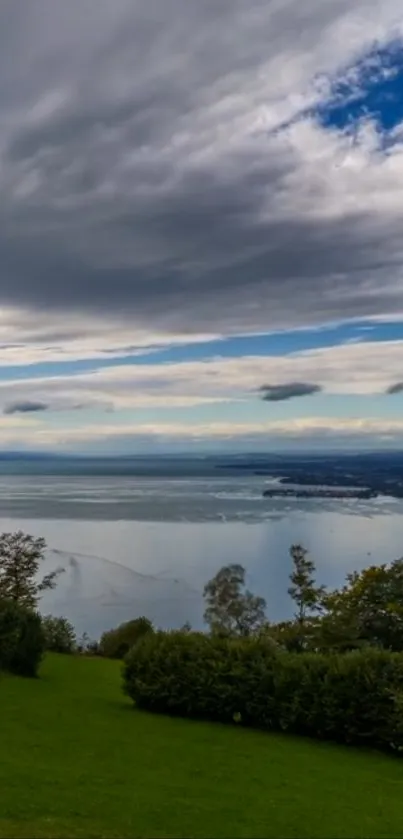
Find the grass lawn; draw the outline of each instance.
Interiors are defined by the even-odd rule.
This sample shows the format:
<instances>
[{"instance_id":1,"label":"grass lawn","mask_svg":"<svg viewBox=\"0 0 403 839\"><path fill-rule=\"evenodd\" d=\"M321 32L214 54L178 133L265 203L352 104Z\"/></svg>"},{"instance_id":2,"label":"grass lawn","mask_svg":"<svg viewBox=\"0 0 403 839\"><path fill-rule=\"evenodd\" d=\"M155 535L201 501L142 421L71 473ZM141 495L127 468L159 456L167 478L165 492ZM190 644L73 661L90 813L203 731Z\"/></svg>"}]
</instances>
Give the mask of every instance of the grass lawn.
<instances>
[{"instance_id":1,"label":"grass lawn","mask_svg":"<svg viewBox=\"0 0 403 839\"><path fill-rule=\"evenodd\" d=\"M132 704L121 695L119 664L107 660L48 656L38 681L3 676L0 680L0 837L111 837L302 837L403 837L403 761L368 752L242 729L160 717L134 711Z\"/></svg>"}]
</instances>

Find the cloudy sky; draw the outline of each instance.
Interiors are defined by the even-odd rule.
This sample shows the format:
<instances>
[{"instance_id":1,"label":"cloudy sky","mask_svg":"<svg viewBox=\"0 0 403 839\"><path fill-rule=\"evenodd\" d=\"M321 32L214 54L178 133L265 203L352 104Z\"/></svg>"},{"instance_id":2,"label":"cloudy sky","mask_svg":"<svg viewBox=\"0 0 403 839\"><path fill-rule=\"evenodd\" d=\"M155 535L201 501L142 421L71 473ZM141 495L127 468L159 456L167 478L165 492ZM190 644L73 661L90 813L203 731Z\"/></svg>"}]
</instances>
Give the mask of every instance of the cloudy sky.
<instances>
[{"instance_id":1,"label":"cloudy sky","mask_svg":"<svg viewBox=\"0 0 403 839\"><path fill-rule=\"evenodd\" d=\"M123 0L1 0L0 19L0 448L119 452L146 451L395 447L403 444L403 13L397 0Z\"/></svg>"}]
</instances>

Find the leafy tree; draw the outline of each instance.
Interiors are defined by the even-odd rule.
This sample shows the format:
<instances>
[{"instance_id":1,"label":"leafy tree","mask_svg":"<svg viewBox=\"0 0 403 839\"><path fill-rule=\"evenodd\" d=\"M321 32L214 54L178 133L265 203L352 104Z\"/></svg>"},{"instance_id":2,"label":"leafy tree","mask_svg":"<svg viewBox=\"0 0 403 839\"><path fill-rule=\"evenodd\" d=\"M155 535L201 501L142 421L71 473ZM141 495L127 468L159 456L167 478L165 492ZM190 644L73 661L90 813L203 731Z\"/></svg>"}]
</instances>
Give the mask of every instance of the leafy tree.
<instances>
[{"instance_id":1,"label":"leafy tree","mask_svg":"<svg viewBox=\"0 0 403 839\"><path fill-rule=\"evenodd\" d=\"M297 621L293 620L280 622L272 625L268 625L262 634L262 637L266 637L272 640L275 645L289 652L300 652L302 648L307 651L316 649L317 644L315 636L317 621L316 617L305 620L303 635L301 629Z\"/></svg>"},{"instance_id":2,"label":"leafy tree","mask_svg":"<svg viewBox=\"0 0 403 839\"><path fill-rule=\"evenodd\" d=\"M308 628L313 629L312 617L315 612L321 612L322 604L325 593L325 587L316 585L314 576L316 569L314 562L309 558L307 550L299 544L293 544L290 549L290 553L293 563L293 570L290 575L291 586L287 589L289 594L296 604L297 610L295 615L296 623L296 630L287 632L288 637L292 642L292 648L296 650L306 648L307 642Z\"/></svg>"},{"instance_id":3,"label":"leafy tree","mask_svg":"<svg viewBox=\"0 0 403 839\"><path fill-rule=\"evenodd\" d=\"M365 639L361 638L360 633L359 625L354 614L350 611L342 609L328 612L320 617L315 628L314 636L315 650L326 653L330 651L343 652L349 652L353 650L357 650L370 645Z\"/></svg>"},{"instance_id":4,"label":"leafy tree","mask_svg":"<svg viewBox=\"0 0 403 839\"><path fill-rule=\"evenodd\" d=\"M295 616L299 623L303 624L312 613L321 611L323 598L325 593L325 587L316 585L314 574L316 570L315 563L309 558L307 550L302 546L298 544L291 546L290 553L293 563L293 570L290 575L291 586L287 589L289 594L296 604L297 611Z\"/></svg>"},{"instance_id":5,"label":"leafy tree","mask_svg":"<svg viewBox=\"0 0 403 839\"><path fill-rule=\"evenodd\" d=\"M55 588L57 575L64 569L56 570L46 575L38 582L37 577L40 566L45 558L46 541L42 538L37 538L19 531L14 533L6 533L0 534L0 598L11 600L30 608L35 608L42 591Z\"/></svg>"},{"instance_id":6,"label":"leafy tree","mask_svg":"<svg viewBox=\"0 0 403 839\"><path fill-rule=\"evenodd\" d=\"M344 587L329 594L324 600L326 611L323 626L335 646L355 647L369 644L396 651L403 651L403 557L391 563L378 566L371 566L359 572L354 572L348 575Z\"/></svg>"},{"instance_id":7,"label":"leafy tree","mask_svg":"<svg viewBox=\"0 0 403 839\"><path fill-rule=\"evenodd\" d=\"M42 625L45 638L46 649L53 652L69 654L74 653L77 647L76 635L73 627L69 621L63 617L45 616L42 621Z\"/></svg>"},{"instance_id":8,"label":"leafy tree","mask_svg":"<svg viewBox=\"0 0 403 839\"><path fill-rule=\"evenodd\" d=\"M266 601L261 597L252 594L249 590L245 590L245 570L242 565L232 564L220 569L216 575L205 585L203 594L206 604L204 619L213 634L248 636L254 634L265 622Z\"/></svg>"}]
</instances>

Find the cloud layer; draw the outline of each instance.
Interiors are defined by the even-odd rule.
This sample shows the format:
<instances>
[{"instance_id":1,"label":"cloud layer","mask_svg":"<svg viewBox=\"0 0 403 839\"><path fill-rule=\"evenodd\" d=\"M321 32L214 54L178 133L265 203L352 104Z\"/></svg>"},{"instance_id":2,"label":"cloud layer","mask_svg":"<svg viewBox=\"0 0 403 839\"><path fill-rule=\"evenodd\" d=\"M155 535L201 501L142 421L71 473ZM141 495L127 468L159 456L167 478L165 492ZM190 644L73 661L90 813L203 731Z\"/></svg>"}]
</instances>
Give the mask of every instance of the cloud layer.
<instances>
[{"instance_id":1,"label":"cloud layer","mask_svg":"<svg viewBox=\"0 0 403 839\"><path fill-rule=\"evenodd\" d=\"M21 0L17 3L4 0L0 12L0 189L1 328L3 344L38 345L37 318L45 319L42 348L82 346L113 351L129 346L199 334L223 334L324 323L334 319L403 313L402 236L403 133L397 127L387 152L374 124L367 120L353 133L322 126L314 113L332 93L332 79L345 77L354 85L354 68L377 42L383 44L402 33L400 4L395 0L360 0L353 6L346 0L313 0L307 10L296 0L166 0L157 4L148 0L69 0Z\"/></svg>"},{"instance_id":2,"label":"cloud layer","mask_svg":"<svg viewBox=\"0 0 403 839\"><path fill-rule=\"evenodd\" d=\"M106 410L125 410L145 407L166 409L240 402L254 405L269 395L268 403L287 401L292 397L312 394L346 396L377 396L391 405L384 392L397 393L401 390L403 341L356 343L295 353L284 356L246 356L239 358L215 358L177 363L137 363L106 367L68 375L52 375L0 380L0 410L10 411L8 406L22 406L39 404L58 411L91 408ZM269 380L272 385L261 385Z\"/></svg>"},{"instance_id":3,"label":"cloud layer","mask_svg":"<svg viewBox=\"0 0 403 839\"><path fill-rule=\"evenodd\" d=\"M320 449L353 447L362 448L397 448L403 444L403 420L343 419L315 416L305 419L295 420L275 420L259 423L168 423L96 424L70 428L45 428L32 419L19 424L7 422L5 417L0 417L0 439L9 448L21 448L48 451L61 450L91 454L97 453L126 452L129 445L131 451L136 452L171 449L182 451L218 445L221 451L237 449L239 445L262 450L300 448Z\"/></svg>"},{"instance_id":4,"label":"cloud layer","mask_svg":"<svg viewBox=\"0 0 403 839\"><path fill-rule=\"evenodd\" d=\"M368 90L393 77L396 92L398 63L403 67L403 25L399 0L311 0L308 8L296 0L162 0L3 0L0 13L0 446L64 447L154 445L198 445L210 439L218 445L269 445L362 440L392 445L403 438L398 409L402 384L403 332L366 336L358 331L343 334L343 321L360 320L403 320L403 117L390 100L388 126L365 108ZM297 352L273 338L265 356L235 336L319 327L338 322L340 345ZM159 357L159 347L179 346Z\"/></svg>"}]
</instances>

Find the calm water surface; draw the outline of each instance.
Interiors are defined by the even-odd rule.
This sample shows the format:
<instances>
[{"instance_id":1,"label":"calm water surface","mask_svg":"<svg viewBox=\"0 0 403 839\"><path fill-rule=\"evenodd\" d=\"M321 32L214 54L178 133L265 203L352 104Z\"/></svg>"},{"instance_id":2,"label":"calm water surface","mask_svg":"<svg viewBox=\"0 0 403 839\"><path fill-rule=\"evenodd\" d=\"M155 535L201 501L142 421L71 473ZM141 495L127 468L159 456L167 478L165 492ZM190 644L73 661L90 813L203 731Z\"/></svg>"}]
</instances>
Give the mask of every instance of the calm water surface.
<instances>
[{"instance_id":1,"label":"calm water surface","mask_svg":"<svg viewBox=\"0 0 403 839\"><path fill-rule=\"evenodd\" d=\"M144 613L162 627L176 627L188 620L196 627L202 626L202 586L224 563L239 562L246 567L249 588L267 598L269 619L287 618L291 610L287 589L290 566L288 551L291 542L302 542L310 551L317 565L319 581L331 586L340 585L348 571L391 560L403 554L403 502L392 499L376 499L368 502L261 498L265 483L263 478L148 478L1 476L0 481L0 528L7 531L19 528L45 537L48 545L46 571L62 566L64 570L56 590L43 596L42 611L66 615L80 632L87 631L92 638L121 621Z\"/></svg>"}]
</instances>

